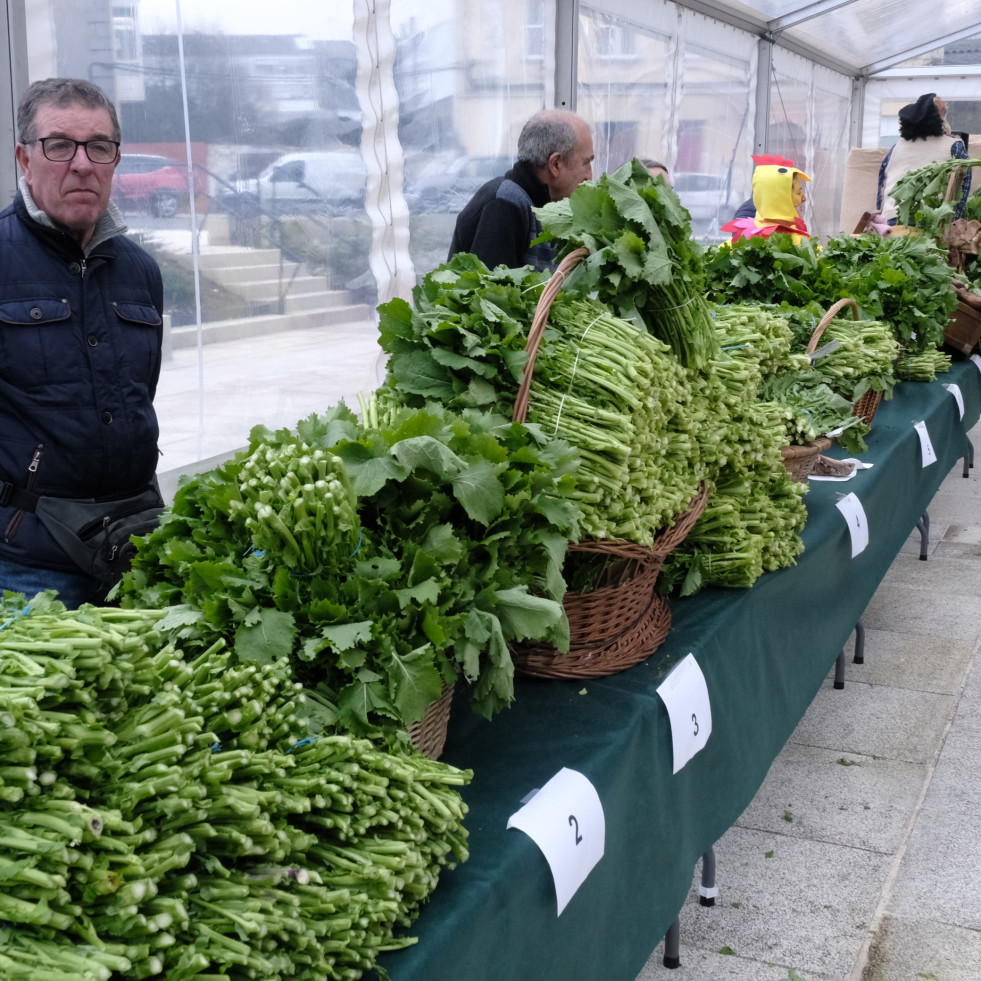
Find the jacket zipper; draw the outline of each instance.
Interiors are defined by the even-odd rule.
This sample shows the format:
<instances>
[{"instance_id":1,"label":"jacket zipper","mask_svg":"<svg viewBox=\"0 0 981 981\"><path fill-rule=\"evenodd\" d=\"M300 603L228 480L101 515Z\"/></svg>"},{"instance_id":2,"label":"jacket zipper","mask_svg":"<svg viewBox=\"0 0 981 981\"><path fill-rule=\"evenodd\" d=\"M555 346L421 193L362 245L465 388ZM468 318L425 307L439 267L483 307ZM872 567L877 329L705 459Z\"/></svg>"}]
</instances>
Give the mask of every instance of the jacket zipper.
<instances>
[{"instance_id":1,"label":"jacket zipper","mask_svg":"<svg viewBox=\"0 0 981 981\"><path fill-rule=\"evenodd\" d=\"M44 447L43 444L37 444L31 462L28 468L28 474L25 486L26 491L32 491L36 483L38 471ZM8 543L13 540L22 522L26 510L20 507L13 514L4 531L4 542Z\"/></svg>"}]
</instances>

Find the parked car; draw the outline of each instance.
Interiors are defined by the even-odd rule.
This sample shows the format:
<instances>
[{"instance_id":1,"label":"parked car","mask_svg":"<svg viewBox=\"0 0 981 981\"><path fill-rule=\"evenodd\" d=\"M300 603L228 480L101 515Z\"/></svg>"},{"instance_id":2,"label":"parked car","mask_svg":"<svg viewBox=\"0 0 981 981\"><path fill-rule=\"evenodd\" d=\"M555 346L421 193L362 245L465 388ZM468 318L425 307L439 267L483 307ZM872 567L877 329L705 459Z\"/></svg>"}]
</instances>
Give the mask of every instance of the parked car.
<instances>
[{"instance_id":1,"label":"parked car","mask_svg":"<svg viewBox=\"0 0 981 981\"><path fill-rule=\"evenodd\" d=\"M673 175L672 186L684 206L691 214L693 231L695 235L717 232L718 228L730 220L745 196L734 193L728 176L694 172L680 172Z\"/></svg>"},{"instance_id":2,"label":"parked car","mask_svg":"<svg viewBox=\"0 0 981 981\"><path fill-rule=\"evenodd\" d=\"M223 196L223 206L230 211L242 214L247 213L249 203L263 211L288 213L320 211L330 214L344 214L364 207L366 190L366 169L360 154L355 149L317 152L294 152L279 157L254 178L235 181L231 194Z\"/></svg>"},{"instance_id":3,"label":"parked car","mask_svg":"<svg viewBox=\"0 0 981 981\"><path fill-rule=\"evenodd\" d=\"M125 153L121 155L113 177L112 199L121 209L145 211L156 217L173 217L188 200L188 184L186 164L158 155Z\"/></svg>"},{"instance_id":4,"label":"parked car","mask_svg":"<svg viewBox=\"0 0 981 981\"><path fill-rule=\"evenodd\" d=\"M468 202L478 188L491 178L502 175L513 166L514 161L512 157L500 155L459 156L446 167L434 164L431 172L421 174L414 179L407 181L405 192L406 201L411 212L459 212Z\"/></svg>"}]
</instances>

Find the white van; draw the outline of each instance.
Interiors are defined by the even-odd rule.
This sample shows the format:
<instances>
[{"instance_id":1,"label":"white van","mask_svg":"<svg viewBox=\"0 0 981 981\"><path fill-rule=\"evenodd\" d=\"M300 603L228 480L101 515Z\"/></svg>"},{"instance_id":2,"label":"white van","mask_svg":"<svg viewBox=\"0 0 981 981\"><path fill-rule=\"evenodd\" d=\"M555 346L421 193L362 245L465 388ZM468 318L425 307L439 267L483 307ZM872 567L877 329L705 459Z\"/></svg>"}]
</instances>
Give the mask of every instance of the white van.
<instances>
[{"instance_id":1,"label":"white van","mask_svg":"<svg viewBox=\"0 0 981 981\"><path fill-rule=\"evenodd\" d=\"M366 170L359 152L355 150L354 151L296 152L284 155L265 168L255 179L236 182L237 193L254 197L264 210L284 212L307 211L321 211L331 214L347 213L364 207L366 186Z\"/></svg>"}]
</instances>

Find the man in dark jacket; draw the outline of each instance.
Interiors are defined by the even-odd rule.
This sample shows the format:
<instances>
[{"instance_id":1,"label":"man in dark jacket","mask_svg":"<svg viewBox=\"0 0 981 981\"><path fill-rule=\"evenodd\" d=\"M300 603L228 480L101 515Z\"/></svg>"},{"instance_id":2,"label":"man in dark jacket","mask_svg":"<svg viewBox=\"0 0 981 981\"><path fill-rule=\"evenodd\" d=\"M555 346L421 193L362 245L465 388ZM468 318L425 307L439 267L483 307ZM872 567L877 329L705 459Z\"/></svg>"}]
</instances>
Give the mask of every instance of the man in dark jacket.
<instances>
[{"instance_id":1,"label":"man in dark jacket","mask_svg":"<svg viewBox=\"0 0 981 981\"><path fill-rule=\"evenodd\" d=\"M532 247L530 243L541 233L541 226L532 209L569 197L579 184L592 178L593 143L589 127L577 114L563 110L543 110L527 121L519 136L517 162L507 173L484 184L457 217L448 257L461 252L475 253L490 269L502 264L511 268L529 265L540 271L549 268L554 258L554 248L548 243Z\"/></svg>"},{"instance_id":2,"label":"man in dark jacket","mask_svg":"<svg viewBox=\"0 0 981 981\"><path fill-rule=\"evenodd\" d=\"M163 292L161 274L153 258L122 234L126 229L118 209L110 203L112 177L119 158L120 129L114 105L97 85L78 79L49 79L31 84L19 106L16 156L21 172L15 203L0 213L0 455L0 589L33 595L41 589L55 589L68 607L104 598L104 583L78 566L55 540L36 511L39 498L112 501L131 497L150 486L156 471L158 427L152 403L161 365Z\"/></svg>"}]
</instances>

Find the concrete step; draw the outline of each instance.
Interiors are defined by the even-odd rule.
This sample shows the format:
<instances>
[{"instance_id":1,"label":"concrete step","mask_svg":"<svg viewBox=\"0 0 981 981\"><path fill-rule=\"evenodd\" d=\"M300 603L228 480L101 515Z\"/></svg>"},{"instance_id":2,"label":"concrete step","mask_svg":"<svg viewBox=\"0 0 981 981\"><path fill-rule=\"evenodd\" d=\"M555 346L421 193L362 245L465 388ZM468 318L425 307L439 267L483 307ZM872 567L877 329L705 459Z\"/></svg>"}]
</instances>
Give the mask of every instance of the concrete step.
<instances>
[{"instance_id":1,"label":"concrete step","mask_svg":"<svg viewBox=\"0 0 981 981\"><path fill-rule=\"evenodd\" d=\"M308 293L327 293L326 277L297 275L291 279L288 275L281 278L260 279L224 286L228 291L239 296L247 302L264 302L275 301L281 296L287 297Z\"/></svg>"},{"instance_id":2,"label":"concrete step","mask_svg":"<svg viewBox=\"0 0 981 981\"><path fill-rule=\"evenodd\" d=\"M367 330L373 319L371 308L366 304L345 304L283 314L270 314L203 323L202 328L202 341L206 344L271 335L286 331L307 329L342 323L364 324ZM198 341L197 325L184 325L170 328L169 345L174 350L196 347Z\"/></svg>"},{"instance_id":3,"label":"concrete step","mask_svg":"<svg viewBox=\"0 0 981 981\"><path fill-rule=\"evenodd\" d=\"M259 280L278 280L281 275L284 281L288 280L298 267L296 263L284 261L282 267L276 262L257 264L201 266L202 277L234 291L238 285ZM301 269L301 274L306 271Z\"/></svg>"},{"instance_id":4,"label":"concrete step","mask_svg":"<svg viewBox=\"0 0 981 981\"><path fill-rule=\"evenodd\" d=\"M202 246L198 253L199 265L202 270L229 267L268 265L279 265L280 251L274 248L264 249L257 249L241 246ZM180 256L190 267L192 263L192 254L188 252Z\"/></svg>"}]
</instances>

